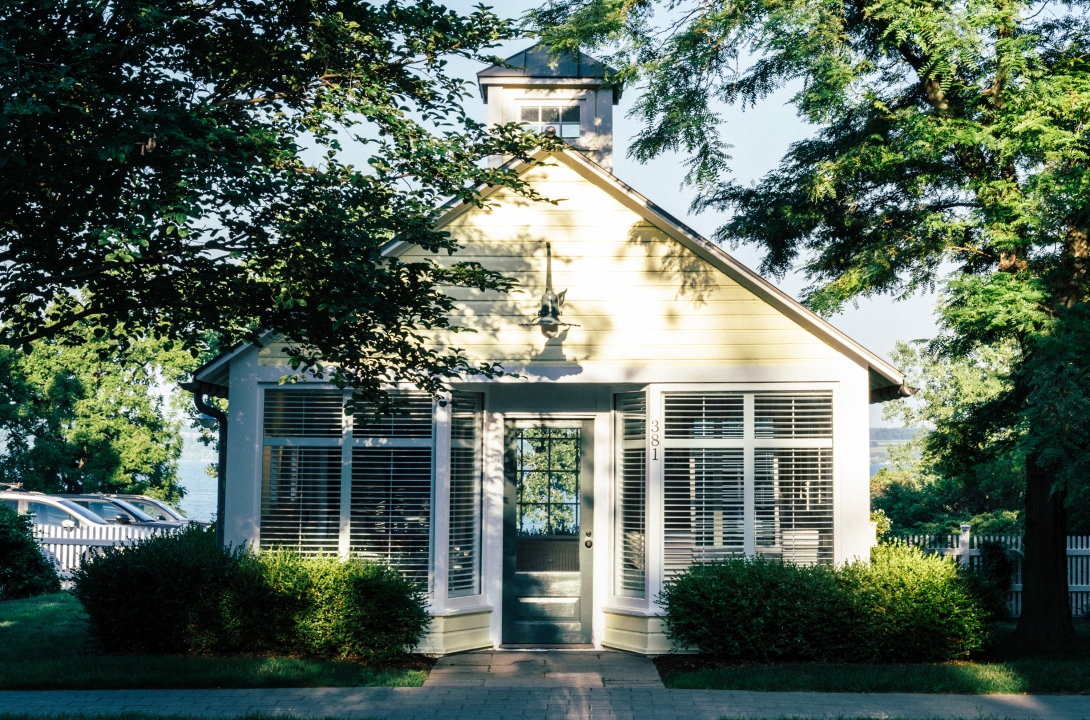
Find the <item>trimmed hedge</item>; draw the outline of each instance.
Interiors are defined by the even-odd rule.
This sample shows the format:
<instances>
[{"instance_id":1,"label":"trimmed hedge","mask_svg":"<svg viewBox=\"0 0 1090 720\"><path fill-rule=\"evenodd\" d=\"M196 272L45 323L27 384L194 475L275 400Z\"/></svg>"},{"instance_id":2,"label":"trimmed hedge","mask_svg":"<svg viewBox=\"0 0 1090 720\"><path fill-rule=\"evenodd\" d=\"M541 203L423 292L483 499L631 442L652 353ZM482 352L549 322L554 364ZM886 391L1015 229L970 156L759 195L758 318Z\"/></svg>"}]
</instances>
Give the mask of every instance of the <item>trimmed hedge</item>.
<instances>
[{"instance_id":1,"label":"trimmed hedge","mask_svg":"<svg viewBox=\"0 0 1090 720\"><path fill-rule=\"evenodd\" d=\"M676 647L692 647L721 658L764 661L786 659L852 662L914 662L956 660L983 646L988 638L991 613L984 600L974 593L972 580L961 574L953 561L903 545L881 545L873 550L871 564L855 563L839 568L820 566L805 567L763 559L735 559L695 566L676 578L661 594L660 603L667 609L666 632Z\"/></svg>"},{"instance_id":2,"label":"trimmed hedge","mask_svg":"<svg viewBox=\"0 0 1090 720\"><path fill-rule=\"evenodd\" d=\"M0 501L0 601L29 597L60 591L60 581L53 563L44 556L33 534L33 523L30 515L22 515L5 502Z\"/></svg>"},{"instance_id":3,"label":"trimmed hedge","mask_svg":"<svg viewBox=\"0 0 1090 720\"><path fill-rule=\"evenodd\" d=\"M287 549L256 554L245 548L217 549L213 530L192 525L178 533L153 537L133 546L108 549L76 572L74 593L88 613L91 633L103 650L199 654L223 654L263 652L354 658L366 663L388 663L402 659L421 638L429 620L421 591L391 568L357 559L342 562L334 557L305 557Z\"/></svg>"}]
</instances>

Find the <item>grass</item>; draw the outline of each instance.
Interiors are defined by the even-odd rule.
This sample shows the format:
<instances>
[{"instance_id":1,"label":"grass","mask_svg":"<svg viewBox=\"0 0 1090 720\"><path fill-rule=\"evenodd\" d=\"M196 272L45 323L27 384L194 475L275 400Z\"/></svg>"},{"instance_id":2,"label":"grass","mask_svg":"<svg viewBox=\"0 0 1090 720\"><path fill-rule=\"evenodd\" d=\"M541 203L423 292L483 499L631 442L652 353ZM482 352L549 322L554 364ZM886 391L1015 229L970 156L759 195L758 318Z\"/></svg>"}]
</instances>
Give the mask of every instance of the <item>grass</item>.
<instances>
[{"instance_id":1,"label":"grass","mask_svg":"<svg viewBox=\"0 0 1090 720\"><path fill-rule=\"evenodd\" d=\"M97 653L89 636L81 606L69 593L63 593L0 603L0 689L258 688L265 687L345 687L368 686L413 687L421 686L428 673L429 662L421 657L396 668L369 668L353 662L291 657L217 657L170 655L109 655Z\"/></svg>"},{"instance_id":2,"label":"grass","mask_svg":"<svg viewBox=\"0 0 1090 720\"><path fill-rule=\"evenodd\" d=\"M879 665L820 663L744 664L717 663L703 656L666 656L655 661L668 688L877 693L940 693L973 694L1003 693L1018 694L1090 694L1090 647L1060 652L1032 652L1013 647L1006 641L1013 628L1012 624L999 628L994 649L966 662ZM1077 622L1081 635L1089 634L1086 622Z\"/></svg>"}]
</instances>

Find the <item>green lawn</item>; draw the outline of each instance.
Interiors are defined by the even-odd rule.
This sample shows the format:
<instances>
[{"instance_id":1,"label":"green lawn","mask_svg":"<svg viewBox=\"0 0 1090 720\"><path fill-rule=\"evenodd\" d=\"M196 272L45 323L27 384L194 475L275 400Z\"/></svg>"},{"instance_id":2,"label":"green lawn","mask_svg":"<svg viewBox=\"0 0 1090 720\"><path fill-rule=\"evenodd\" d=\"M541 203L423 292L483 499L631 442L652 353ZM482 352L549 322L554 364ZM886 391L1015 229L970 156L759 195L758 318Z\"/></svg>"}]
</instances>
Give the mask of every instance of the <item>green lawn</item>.
<instances>
[{"instance_id":1,"label":"green lawn","mask_svg":"<svg viewBox=\"0 0 1090 720\"><path fill-rule=\"evenodd\" d=\"M1068 652L1034 653L1009 647L1004 641L1013 626L1000 628L995 649L968 662L900 665L872 665L821 663L747 664L716 664L698 656L675 656L657 661L667 688L879 693L888 692L982 694L988 693L1041 694L1090 694L1090 647ZM1087 635L1086 623L1079 621L1080 633Z\"/></svg>"},{"instance_id":2,"label":"green lawn","mask_svg":"<svg viewBox=\"0 0 1090 720\"><path fill-rule=\"evenodd\" d=\"M145 655L107 655L96 653L87 632L81 607L71 595L63 592L55 595L0 603L0 689L234 688L351 686L419 687L427 676L428 662L418 659L401 668L383 669L368 668L352 662L286 657L212 657Z\"/></svg>"}]
</instances>

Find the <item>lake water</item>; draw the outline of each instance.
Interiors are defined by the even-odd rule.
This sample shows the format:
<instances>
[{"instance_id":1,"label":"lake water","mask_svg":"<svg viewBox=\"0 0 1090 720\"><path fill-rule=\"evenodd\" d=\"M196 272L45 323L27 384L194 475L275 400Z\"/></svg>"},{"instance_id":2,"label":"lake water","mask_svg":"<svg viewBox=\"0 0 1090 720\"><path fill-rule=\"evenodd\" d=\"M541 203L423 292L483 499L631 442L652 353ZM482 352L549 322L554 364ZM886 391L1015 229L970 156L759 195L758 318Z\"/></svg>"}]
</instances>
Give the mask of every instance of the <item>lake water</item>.
<instances>
[{"instance_id":1,"label":"lake water","mask_svg":"<svg viewBox=\"0 0 1090 720\"><path fill-rule=\"evenodd\" d=\"M217 502L216 479L205 474L205 468L209 463L202 461L179 462L178 474L182 485L186 489L186 494L180 504L183 512L191 519L203 521L211 521L215 515Z\"/></svg>"}]
</instances>

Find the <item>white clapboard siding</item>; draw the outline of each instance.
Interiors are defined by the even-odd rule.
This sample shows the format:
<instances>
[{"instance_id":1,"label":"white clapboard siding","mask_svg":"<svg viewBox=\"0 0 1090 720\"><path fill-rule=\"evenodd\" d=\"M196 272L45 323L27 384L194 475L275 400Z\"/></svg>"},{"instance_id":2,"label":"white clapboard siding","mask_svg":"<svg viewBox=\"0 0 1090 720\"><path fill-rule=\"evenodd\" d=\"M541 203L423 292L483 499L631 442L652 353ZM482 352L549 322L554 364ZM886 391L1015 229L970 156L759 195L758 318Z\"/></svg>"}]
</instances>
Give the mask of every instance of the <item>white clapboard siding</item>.
<instances>
[{"instance_id":1,"label":"white clapboard siding","mask_svg":"<svg viewBox=\"0 0 1090 720\"><path fill-rule=\"evenodd\" d=\"M493 195L489 207L465 211L442 226L462 247L455 255L435 254L417 246L404 251L403 261L430 259L442 264L472 261L517 280L520 291L506 294L459 287L445 290L455 301L454 324L475 330L473 334L435 330L431 334L441 346L464 348L471 362L489 360L511 365L549 363L699 364L709 362L739 365L791 364L835 359L836 350L639 215L580 166L559 159L526 172L522 177L531 187L557 203L533 202L502 189ZM562 346L521 325L536 317L546 278L546 242L551 243L554 290L567 290L562 319L574 325L565 329Z\"/></svg>"},{"instance_id":2,"label":"white clapboard siding","mask_svg":"<svg viewBox=\"0 0 1090 720\"><path fill-rule=\"evenodd\" d=\"M967 526L963 526L961 535L896 535L891 540L917 546L927 551L955 557L960 564L975 567L980 560L980 545L989 542L1000 543L1009 550L1015 565L1008 602L1008 606L1012 617L1019 618L1022 608L1022 581L1024 554L1023 539L1018 536L1000 536L972 535ZM1068 536L1067 544L1069 597L1073 617L1086 617L1090 611L1090 536Z\"/></svg>"},{"instance_id":3,"label":"white clapboard siding","mask_svg":"<svg viewBox=\"0 0 1090 720\"><path fill-rule=\"evenodd\" d=\"M135 543L150 536L168 531L149 527L118 525L88 526L68 529L58 525L34 525L34 534L44 555L53 562L66 587L70 582L73 572L99 548Z\"/></svg>"}]
</instances>

